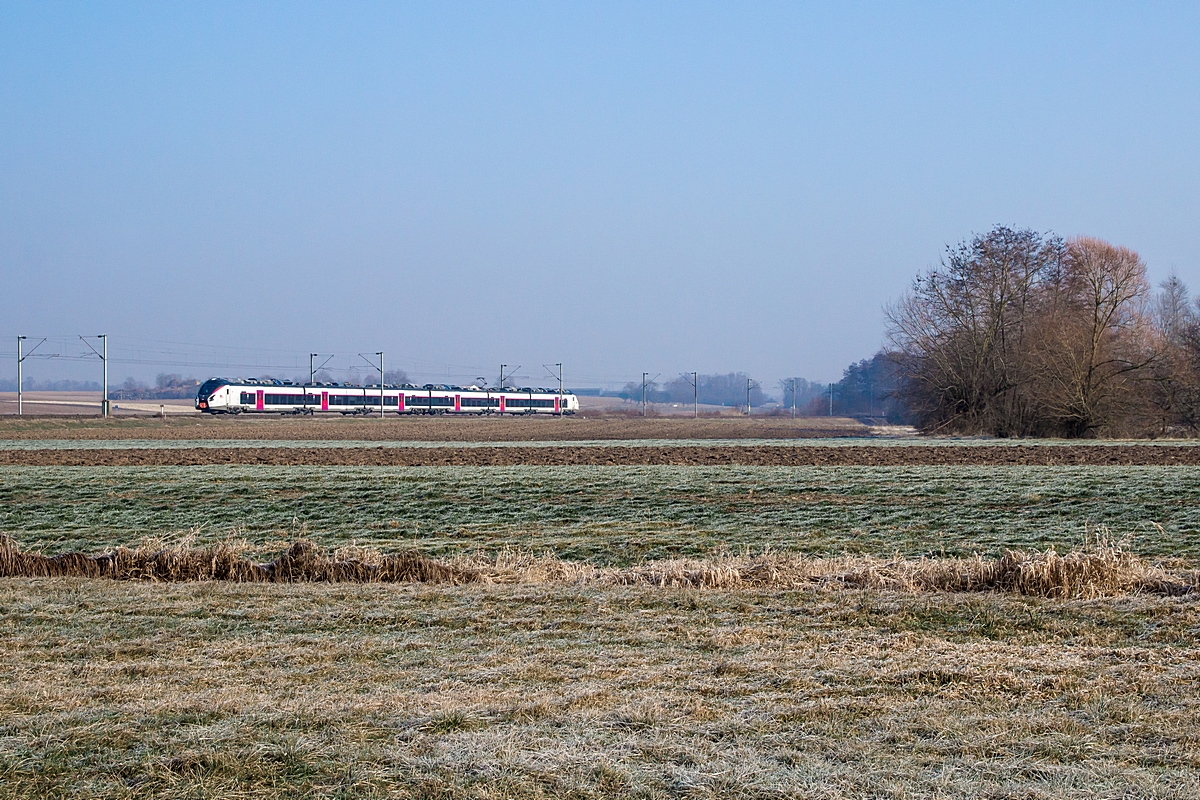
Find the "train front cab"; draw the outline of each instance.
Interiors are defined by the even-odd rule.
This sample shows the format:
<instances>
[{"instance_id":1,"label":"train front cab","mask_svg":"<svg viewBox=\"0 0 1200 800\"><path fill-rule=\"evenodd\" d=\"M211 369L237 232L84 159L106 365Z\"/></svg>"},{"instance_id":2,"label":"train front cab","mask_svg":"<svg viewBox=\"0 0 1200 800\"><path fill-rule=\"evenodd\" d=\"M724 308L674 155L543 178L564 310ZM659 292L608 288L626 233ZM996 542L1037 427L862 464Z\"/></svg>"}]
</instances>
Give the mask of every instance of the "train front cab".
<instances>
[{"instance_id":1,"label":"train front cab","mask_svg":"<svg viewBox=\"0 0 1200 800\"><path fill-rule=\"evenodd\" d=\"M195 408L203 412L214 413L225 410L229 402L230 390L228 381L214 378L204 382L198 389Z\"/></svg>"}]
</instances>

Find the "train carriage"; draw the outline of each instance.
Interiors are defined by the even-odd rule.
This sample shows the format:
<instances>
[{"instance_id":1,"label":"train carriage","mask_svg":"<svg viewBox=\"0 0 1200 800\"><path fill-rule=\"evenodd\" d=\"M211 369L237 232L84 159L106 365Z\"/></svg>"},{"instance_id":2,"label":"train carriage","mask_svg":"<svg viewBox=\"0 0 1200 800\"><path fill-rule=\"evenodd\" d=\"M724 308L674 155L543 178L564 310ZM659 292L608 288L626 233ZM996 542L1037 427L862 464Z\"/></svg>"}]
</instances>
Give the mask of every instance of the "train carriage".
<instances>
[{"instance_id":1,"label":"train carriage","mask_svg":"<svg viewBox=\"0 0 1200 800\"><path fill-rule=\"evenodd\" d=\"M531 414L572 415L579 409L577 397L569 392L560 393L551 389L526 387L485 388L427 384L420 387L411 384L397 385L354 385L343 383L320 383L301 384L277 380L211 378L200 386L196 401L196 409L211 414L271 413L282 414L302 414L329 413L379 415L381 406L384 414L415 415L479 415L488 414L527 415Z\"/></svg>"}]
</instances>

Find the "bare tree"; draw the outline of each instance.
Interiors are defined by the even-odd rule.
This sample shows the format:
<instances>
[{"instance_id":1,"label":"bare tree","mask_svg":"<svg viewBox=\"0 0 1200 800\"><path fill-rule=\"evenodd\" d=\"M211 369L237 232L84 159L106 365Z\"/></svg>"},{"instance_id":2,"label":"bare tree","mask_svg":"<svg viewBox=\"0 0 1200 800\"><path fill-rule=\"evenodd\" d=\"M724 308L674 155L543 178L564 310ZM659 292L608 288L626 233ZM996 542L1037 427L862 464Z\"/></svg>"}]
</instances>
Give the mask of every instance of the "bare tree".
<instances>
[{"instance_id":1,"label":"bare tree","mask_svg":"<svg viewBox=\"0 0 1200 800\"><path fill-rule=\"evenodd\" d=\"M1188 288L1173 271L1170 276L1160 284L1160 293L1153 301L1153 312L1156 328L1170 339L1180 341L1189 327L1197 321L1196 311L1190 306Z\"/></svg>"},{"instance_id":2,"label":"bare tree","mask_svg":"<svg viewBox=\"0 0 1200 800\"><path fill-rule=\"evenodd\" d=\"M1155 416L1155 434L1165 434L1177 428L1193 434L1200 429L1200 315L1190 303L1188 289L1174 273L1160 284L1160 292L1152 303L1154 346L1157 358L1151 369L1152 379L1149 385L1149 400Z\"/></svg>"},{"instance_id":3,"label":"bare tree","mask_svg":"<svg viewBox=\"0 0 1200 800\"><path fill-rule=\"evenodd\" d=\"M1054 280L1061 271L1065 248L1059 238L1001 226L949 250L940 266L917 278L909 293L888 311L888 336L900 368L904 396L919 425L928 430L985 430L1001 436L1029 433L1033 423L1032 408L1024 389L1028 337L1038 286L1048 278Z\"/></svg>"},{"instance_id":4,"label":"bare tree","mask_svg":"<svg viewBox=\"0 0 1200 800\"><path fill-rule=\"evenodd\" d=\"M1063 270L1042 285L1043 304L1030 354L1030 395L1036 406L1040 432L1076 437L1114 431L1138 423L1137 416L1144 410L1146 369L1154 360L1147 305L1149 290L1144 262L1134 251L1093 238L1081 237L1069 241Z\"/></svg>"},{"instance_id":5,"label":"bare tree","mask_svg":"<svg viewBox=\"0 0 1200 800\"><path fill-rule=\"evenodd\" d=\"M940 267L920 276L907 296L889 310L889 333L900 380L896 395L905 401L920 426L927 430L986 432L996 435L1049 435L1073 437L1163 429L1183 419L1193 426L1200 418L1200 323L1188 304L1186 287L1173 277L1152 305L1145 264L1133 250L1084 236L1066 243L1054 236L1001 227L950 250Z\"/></svg>"}]
</instances>

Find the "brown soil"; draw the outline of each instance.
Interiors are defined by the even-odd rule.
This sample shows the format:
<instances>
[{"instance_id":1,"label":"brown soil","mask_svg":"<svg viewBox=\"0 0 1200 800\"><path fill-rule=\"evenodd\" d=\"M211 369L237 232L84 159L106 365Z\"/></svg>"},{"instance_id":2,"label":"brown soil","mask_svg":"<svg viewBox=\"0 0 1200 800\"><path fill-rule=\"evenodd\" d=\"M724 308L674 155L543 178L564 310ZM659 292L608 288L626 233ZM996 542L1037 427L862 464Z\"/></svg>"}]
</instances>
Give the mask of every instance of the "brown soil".
<instances>
[{"instance_id":1,"label":"brown soil","mask_svg":"<svg viewBox=\"0 0 1200 800\"><path fill-rule=\"evenodd\" d=\"M0 465L53 466L183 466L221 464L258 465L367 466L464 466L673 465L825 466L1031 465L1040 466L1111 465L1134 466L1147 465L1200 466L1200 447L1128 445L995 445L991 446L853 446L833 447L777 446L580 447L370 448L192 448L184 449L14 450L0 451Z\"/></svg>"},{"instance_id":2,"label":"brown soil","mask_svg":"<svg viewBox=\"0 0 1200 800\"><path fill-rule=\"evenodd\" d=\"M344 418L340 417L288 418L243 415L239 417L148 418L103 420L92 418L0 419L0 439L159 440L195 439L353 441L445 441L449 442L610 440L617 439L786 439L869 435L872 429L852 419L834 417L798 418L712 418L704 419L603 417L529 418Z\"/></svg>"}]
</instances>

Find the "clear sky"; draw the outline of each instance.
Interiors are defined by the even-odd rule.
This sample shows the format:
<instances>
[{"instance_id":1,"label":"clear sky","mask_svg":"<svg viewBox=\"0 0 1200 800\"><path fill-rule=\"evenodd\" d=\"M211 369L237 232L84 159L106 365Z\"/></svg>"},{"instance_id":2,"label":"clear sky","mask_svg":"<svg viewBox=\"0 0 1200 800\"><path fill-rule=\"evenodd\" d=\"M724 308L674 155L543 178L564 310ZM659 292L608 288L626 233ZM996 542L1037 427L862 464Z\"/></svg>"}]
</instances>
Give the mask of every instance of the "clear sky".
<instances>
[{"instance_id":1,"label":"clear sky","mask_svg":"<svg viewBox=\"0 0 1200 800\"><path fill-rule=\"evenodd\" d=\"M880 346L884 307L951 244L999 223L1101 237L1139 250L1157 283L1172 270L1200 290L1200 3L724 3L5 3L0 9L0 353L13 353L13 335L111 334L114 380L164 371L207 374L304 373L309 352L335 353L340 367L376 350L420 380L494 379L502 361L541 384L544 364L564 362L571 387L619 383L650 373L746 371L767 383L789 374L827 381ZM96 371L48 361L26 370L36 378Z\"/></svg>"}]
</instances>

